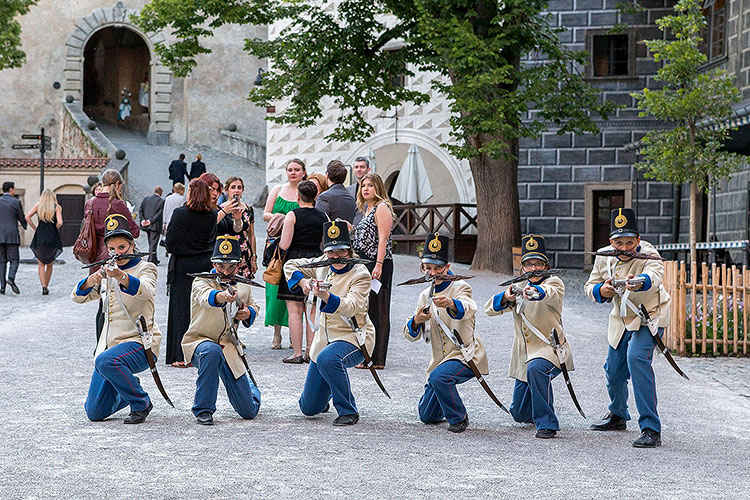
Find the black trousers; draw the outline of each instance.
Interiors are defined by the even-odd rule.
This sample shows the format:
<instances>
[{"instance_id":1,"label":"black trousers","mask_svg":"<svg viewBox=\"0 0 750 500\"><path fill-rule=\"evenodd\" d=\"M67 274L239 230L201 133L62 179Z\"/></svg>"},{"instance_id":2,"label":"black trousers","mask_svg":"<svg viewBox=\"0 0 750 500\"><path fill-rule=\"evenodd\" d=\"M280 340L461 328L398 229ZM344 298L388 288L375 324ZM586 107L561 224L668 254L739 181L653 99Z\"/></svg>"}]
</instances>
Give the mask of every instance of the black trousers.
<instances>
[{"instance_id":1,"label":"black trousers","mask_svg":"<svg viewBox=\"0 0 750 500\"><path fill-rule=\"evenodd\" d=\"M7 279L15 281L16 274L19 266L19 244L14 244L0 243L0 286L5 287L6 283L6 264L9 263L7 274Z\"/></svg>"},{"instance_id":2,"label":"black trousers","mask_svg":"<svg viewBox=\"0 0 750 500\"><path fill-rule=\"evenodd\" d=\"M382 267L382 273L380 278L381 288L377 295L371 290L369 298L368 314L375 328L376 336L375 344L372 357L373 364L385 366L390 332L390 310L391 292L393 272L393 259L384 259ZM375 263L365 265L371 273L374 268Z\"/></svg>"},{"instance_id":3,"label":"black trousers","mask_svg":"<svg viewBox=\"0 0 750 500\"><path fill-rule=\"evenodd\" d=\"M154 231L146 231L149 249L149 252L153 253L153 255L149 255L148 261L157 264L158 262L158 246L161 236L160 232Z\"/></svg>"}]
</instances>

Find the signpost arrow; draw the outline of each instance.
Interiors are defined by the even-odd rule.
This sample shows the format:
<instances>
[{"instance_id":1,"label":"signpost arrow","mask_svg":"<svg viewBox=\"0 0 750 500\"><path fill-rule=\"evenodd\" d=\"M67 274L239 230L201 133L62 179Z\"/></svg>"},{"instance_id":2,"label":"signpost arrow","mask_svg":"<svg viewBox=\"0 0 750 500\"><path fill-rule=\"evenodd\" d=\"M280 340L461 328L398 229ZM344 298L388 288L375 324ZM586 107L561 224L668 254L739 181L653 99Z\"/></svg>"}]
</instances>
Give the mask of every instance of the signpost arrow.
<instances>
[{"instance_id":1,"label":"signpost arrow","mask_svg":"<svg viewBox=\"0 0 750 500\"><path fill-rule=\"evenodd\" d=\"M40 144L15 144L11 146L11 148L16 150L31 149L40 149Z\"/></svg>"},{"instance_id":2,"label":"signpost arrow","mask_svg":"<svg viewBox=\"0 0 750 500\"><path fill-rule=\"evenodd\" d=\"M24 139L42 140L42 138L43 136L36 134L24 134L21 136L23 140Z\"/></svg>"}]
</instances>

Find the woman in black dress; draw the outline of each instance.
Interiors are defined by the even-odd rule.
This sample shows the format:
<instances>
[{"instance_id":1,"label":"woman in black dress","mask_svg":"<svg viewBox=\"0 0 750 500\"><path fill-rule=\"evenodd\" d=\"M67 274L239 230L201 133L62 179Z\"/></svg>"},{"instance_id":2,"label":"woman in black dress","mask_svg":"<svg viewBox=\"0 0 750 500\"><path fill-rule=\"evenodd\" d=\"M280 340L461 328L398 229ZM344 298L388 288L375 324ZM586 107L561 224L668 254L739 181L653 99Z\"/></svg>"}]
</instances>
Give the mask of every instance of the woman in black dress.
<instances>
[{"instance_id":1,"label":"woman in black dress","mask_svg":"<svg viewBox=\"0 0 750 500\"><path fill-rule=\"evenodd\" d=\"M62 211L52 190L46 189L42 194L39 202L35 204L25 217L28 224L35 232L30 247L38 261L38 272L42 288L42 295L48 295L48 288L52 274L54 261L62 252L62 243L58 229L63 224ZM38 227L34 225L32 218L35 213L38 219Z\"/></svg>"},{"instance_id":2,"label":"woman in black dress","mask_svg":"<svg viewBox=\"0 0 750 500\"><path fill-rule=\"evenodd\" d=\"M300 207L287 213L284 222L279 247L284 254L284 259L313 258L321 255L321 245L323 237L324 224L328 219L324 212L314 207L314 203L317 193L317 188L312 181L301 181L297 187L297 201ZM314 334L310 326L313 318L307 318L307 326L306 351L303 358L302 352L303 316L305 312L304 296L300 289L296 294L290 291L285 279L281 279L277 296L281 300L286 300L289 317L289 327L292 346L294 350L292 356L283 359L284 363L300 364L310 360L309 354Z\"/></svg>"},{"instance_id":3,"label":"woman in black dress","mask_svg":"<svg viewBox=\"0 0 750 500\"><path fill-rule=\"evenodd\" d=\"M212 208L208 184L199 179L193 179L189 184L187 201L184 206L174 210L167 231L165 243L167 251L170 255L167 282L169 289L169 305L167 335L166 363L176 367L185 367L181 345L182 338L190 323L190 303L193 278L186 273L208 272L213 268L210 260L217 234L216 211Z\"/></svg>"}]
</instances>

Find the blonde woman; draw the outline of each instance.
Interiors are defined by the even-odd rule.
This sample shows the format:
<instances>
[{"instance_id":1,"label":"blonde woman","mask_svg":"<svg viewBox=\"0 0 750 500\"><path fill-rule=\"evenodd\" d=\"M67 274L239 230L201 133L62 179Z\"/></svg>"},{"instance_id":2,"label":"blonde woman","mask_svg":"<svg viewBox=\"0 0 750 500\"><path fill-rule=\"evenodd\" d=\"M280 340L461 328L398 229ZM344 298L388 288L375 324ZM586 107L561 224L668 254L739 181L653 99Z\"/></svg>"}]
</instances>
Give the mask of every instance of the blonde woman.
<instances>
[{"instance_id":1,"label":"blonde woman","mask_svg":"<svg viewBox=\"0 0 750 500\"><path fill-rule=\"evenodd\" d=\"M39 200L25 216L26 221L35 232L33 239L30 246L38 262L38 272L43 295L48 295L48 288L52 274L54 261L62 253L62 243L58 229L62 226L63 221L62 210L52 190L46 189L42 194ZM36 214L39 224L35 226L31 218Z\"/></svg>"},{"instance_id":2,"label":"blonde woman","mask_svg":"<svg viewBox=\"0 0 750 500\"><path fill-rule=\"evenodd\" d=\"M373 279L380 281L381 287L378 293L370 292L368 314L375 327L376 333L376 342L372 357L373 364L377 370L385 367L390 327L390 303L393 268L391 235L394 218L393 208L381 177L374 173L368 173L360 179L356 202L358 210L364 215L356 226L353 239L353 247L360 257L370 259L373 263L367 265Z\"/></svg>"}]
</instances>

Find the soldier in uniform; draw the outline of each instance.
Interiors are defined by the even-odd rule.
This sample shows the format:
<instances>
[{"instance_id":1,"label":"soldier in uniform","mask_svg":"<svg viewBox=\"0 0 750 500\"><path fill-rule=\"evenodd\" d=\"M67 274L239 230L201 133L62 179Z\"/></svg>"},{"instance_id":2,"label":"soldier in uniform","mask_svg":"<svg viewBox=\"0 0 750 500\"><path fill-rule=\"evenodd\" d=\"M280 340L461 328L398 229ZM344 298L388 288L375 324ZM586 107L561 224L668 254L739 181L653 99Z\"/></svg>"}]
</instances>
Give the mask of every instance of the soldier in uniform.
<instances>
[{"instance_id":1,"label":"soldier in uniform","mask_svg":"<svg viewBox=\"0 0 750 500\"><path fill-rule=\"evenodd\" d=\"M489 373L485 350L480 340L474 336L476 304L472 297L472 289L466 281L435 281L434 295L430 297L430 287L420 294L415 314L404 327L404 337L413 342L423 337L431 344L431 359L427 371L427 382L418 406L420 420L426 424L436 424L446 419L449 424L448 430L455 433L463 432L468 427L469 421L467 411L457 391L456 385L475 378L473 372L465 362L462 351L450 340L445 329L456 330L465 346L474 345L473 360L480 372L485 375ZM452 274L448 260L449 238L436 234L427 236L421 260L420 272L431 275Z\"/></svg>"},{"instance_id":2,"label":"soldier in uniform","mask_svg":"<svg viewBox=\"0 0 750 500\"><path fill-rule=\"evenodd\" d=\"M515 331L509 375L516 380L510 409L510 413L517 422L534 423L537 430L535 437L545 439L554 437L559 429L559 423L554 411L553 403L552 380L561 373L560 362L550 335L553 328L557 331L564 354L563 360L568 370L573 370L572 355L562 328L561 318L563 298L565 290L563 281L557 276L544 277L533 277L521 285L523 297L517 297L511 284L506 290L490 298L485 304L485 311L490 317L512 311ZM546 253L544 237L537 235L526 235L522 240L521 273L549 269L549 261Z\"/></svg>"},{"instance_id":3,"label":"soldier in uniform","mask_svg":"<svg viewBox=\"0 0 750 500\"><path fill-rule=\"evenodd\" d=\"M75 303L86 303L104 297L105 317L103 329L95 353L95 368L84 407L88 418L92 421L103 420L126 406L130 406L130 413L123 422L127 424L143 423L153 407L149 397L134 374L149 368L144 346L133 321L140 315L144 315L149 330L153 333L152 349L154 357L158 356L161 334L154 320L154 298L156 289L157 269L155 265L140 258L134 258L115 261L80 281L73 290L72 298ZM104 242L110 254L124 255L135 252L135 243L129 230L127 218L118 213L106 217Z\"/></svg>"},{"instance_id":4,"label":"soldier in uniform","mask_svg":"<svg viewBox=\"0 0 750 500\"><path fill-rule=\"evenodd\" d=\"M251 419L257 415L261 401L260 391L248 377L246 368L231 338L229 321L241 321L245 327L250 327L256 319L259 307L254 300L250 285L242 283L230 283L236 293L226 290L215 279L198 277L193 282L191 292L191 321L182 341L184 359L189 360L198 370L195 395L192 411L199 425L213 425L213 413L215 412L219 378L223 381L231 405L242 418ZM235 274L241 259L240 243L238 236L222 235L217 238L212 258L213 268L212 273L228 276ZM235 315L227 321L226 307L231 303L237 303L239 308Z\"/></svg>"},{"instance_id":5,"label":"soldier in uniform","mask_svg":"<svg viewBox=\"0 0 750 500\"><path fill-rule=\"evenodd\" d=\"M597 256L585 288L586 296L598 303L612 302L608 331L609 350L604 368L607 378L607 387L610 399L609 411L602 421L591 426L595 431L624 430L630 417L627 406L628 396L628 378L632 378L633 390L638 411L641 435L632 445L636 447L651 448L661 445L661 425L657 410L657 400L654 373L651 365L655 343L651 333L636 311L643 304L651 317L658 320L658 334L662 336L670 318L670 297L662 286L663 266L662 261L633 258L625 256ZM610 245L600 250L633 250L644 254L659 255L653 245L640 239L635 211L628 208L611 210ZM629 284L626 289L617 290L613 285L614 279L631 279L637 276L644 280L642 284Z\"/></svg>"},{"instance_id":6,"label":"soldier in uniform","mask_svg":"<svg viewBox=\"0 0 750 500\"><path fill-rule=\"evenodd\" d=\"M332 425L341 426L356 424L360 418L351 389L347 369L363 362L364 358L350 321L355 320L357 326L365 328L365 347L370 355L374 347L375 331L367 313L371 281L371 276L364 264L359 263L335 264L326 267L304 268L300 265L337 257L353 257L348 227L344 222L332 221L324 224L324 256L311 259L293 259L284 264L284 273L290 290L294 291L299 286L308 297L312 293L321 304L316 321L320 326L311 346L310 356L311 360L299 405L303 414L310 416L327 411L331 399L338 414ZM330 283L330 288L321 287L321 283Z\"/></svg>"}]
</instances>

